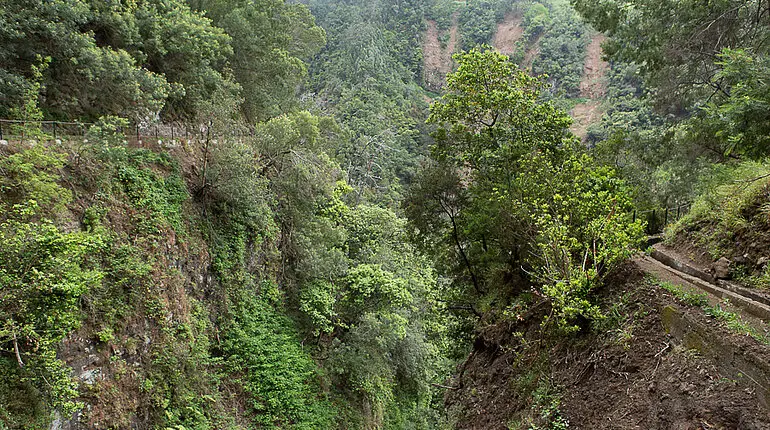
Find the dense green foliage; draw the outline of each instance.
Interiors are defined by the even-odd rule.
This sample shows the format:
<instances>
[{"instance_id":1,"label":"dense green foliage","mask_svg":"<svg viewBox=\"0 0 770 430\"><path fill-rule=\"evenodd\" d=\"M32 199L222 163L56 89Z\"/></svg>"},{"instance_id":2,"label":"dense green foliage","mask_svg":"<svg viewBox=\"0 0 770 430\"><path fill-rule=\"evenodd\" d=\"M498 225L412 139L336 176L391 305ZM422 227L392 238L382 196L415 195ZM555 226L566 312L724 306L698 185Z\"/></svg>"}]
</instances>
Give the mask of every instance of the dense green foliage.
<instances>
[{"instance_id":1,"label":"dense green foliage","mask_svg":"<svg viewBox=\"0 0 770 430\"><path fill-rule=\"evenodd\" d=\"M89 263L89 256L104 249L104 238L97 233L83 232L64 232L49 217L70 202L71 194L56 183L55 170L63 165L63 153L38 149L10 156L0 161L0 168L5 174L0 181L0 192L3 196L0 223L0 245L2 249L0 283L3 287L0 303L2 324L0 339L8 358L15 356L16 362L3 362L3 385L25 382L44 392L50 404L71 412L76 405L72 402L76 389L69 377L69 371L56 355L57 344L80 325L78 300L100 281L104 273ZM20 411L0 410L3 415Z\"/></svg>"},{"instance_id":2,"label":"dense green foliage","mask_svg":"<svg viewBox=\"0 0 770 430\"><path fill-rule=\"evenodd\" d=\"M471 288L476 297L500 290L502 284L516 291L531 283L542 287L542 294L550 299L561 327L571 329L575 317L599 317L590 301L590 293L600 282L603 275L628 256L640 235L640 225L630 222L630 200L627 189L611 170L597 166L589 156L581 153L568 130L570 119L551 104L538 100L542 83L518 70L506 57L491 51L474 50L456 57L460 67L448 79L448 93L432 106L430 121L439 124L433 149L435 164L427 169L408 200L407 212L424 244L441 254L451 273L464 273L459 290Z\"/></svg>"},{"instance_id":3,"label":"dense green foliage","mask_svg":"<svg viewBox=\"0 0 770 430\"><path fill-rule=\"evenodd\" d=\"M768 48L767 5L757 0L733 0L713 2L666 0L638 0L621 2L613 0L574 0L573 4L598 30L607 32L611 38L606 47L608 55L615 59L641 64L643 72L656 89L656 96L670 109L687 108L702 101L711 94L722 91L729 93L730 86L724 84L718 75L723 67L717 64L723 48L745 48L757 54L766 53ZM642 34L656 37L638 37Z\"/></svg>"},{"instance_id":4,"label":"dense green foliage","mask_svg":"<svg viewBox=\"0 0 770 430\"><path fill-rule=\"evenodd\" d=\"M241 88L239 95L242 99L243 112L248 121L263 120L287 111L296 106L296 88L303 83L307 73L307 66L304 61L319 50L325 42L324 30L315 25L314 19L306 6L277 0L245 1L196 0L188 2L212 20L213 24L223 29L231 38L232 53L228 65L234 79Z\"/></svg>"},{"instance_id":5,"label":"dense green foliage","mask_svg":"<svg viewBox=\"0 0 770 430\"><path fill-rule=\"evenodd\" d=\"M767 268L761 263L762 233L766 231L768 131L766 126L770 111L767 95L770 41L768 5L761 1L732 1L710 2L658 0L654 1L573 0L575 7L590 23L610 36L604 51L613 62L608 108L601 125L592 128L588 139L596 144L595 154L606 163L617 166L624 176L637 186L638 206L668 207L692 201L689 213L668 231L670 241L698 247L715 260L724 257L736 259L732 274L749 285L766 286ZM656 37L638 37L642 33Z\"/></svg>"},{"instance_id":6,"label":"dense green foliage","mask_svg":"<svg viewBox=\"0 0 770 430\"><path fill-rule=\"evenodd\" d=\"M379 23L370 30L381 50L382 67L370 68L365 57L347 74L316 75L317 86L334 101L333 117L298 110L304 104L294 96L307 68L300 58L319 48L324 36L303 5L278 2L194 2L133 5L60 4L81 10L66 32L83 43L62 54L49 40L40 41L29 65L13 56L35 44L8 44L3 52L22 92L8 95L9 115L26 120L120 114L136 121L155 116L201 121L208 129L197 140L170 142L176 149L132 149L121 132L129 123L121 118L104 116L84 136L54 144L31 123L22 130L37 143L19 144L2 157L3 230L2 314L2 423L13 428L46 424L55 412L64 418L85 403L78 418L88 425L175 428L437 428L443 419L437 407L441 393L429 384L446 378L448 341L435 276L428 262L407 244L405 221L389 209L360 201L394 202L399 196L398 180L408 178L419 146L420 90L413 82L420 64L409 49L422 27L419 3L410 24L383 6ZM80 48L125 56L127 63L85 82L78 74L93 73L91 63L65 77L83 88L58 82L66 55L81 55ZM66 363L83 359L76 350L64 345L77 345L93 352L72 379ZM365 55L370 46L350 46L352 35L332 52ZM38 19L42 11L8 8L4 17ZM91 89L113 94L109 105L86 102ZM151 75L158 87L139 86L128 79L126 73ZM319 56L318 65L349 68L347 61ZM113 77L136 91L125 97L110 85ZM248 130L249 138L223 137L235 130ZM26 31L25 20L17 19L18 32ZM351 6L351 18L365 10ZM239 118L260 121L246 126Z\"/></svg>"},{"instance_id":7,"label":"dense green foliage","mask_svg":"<svg viewBox=\"0 0 770 430\"><path fill-rule=\"evenodd\" d=\"M441 406L453 366L467 354L475 330L500 318L514 318L522 306L547 304L543 327L568 335L603 320L594 293L639 243L643 223L631 221L633 209L677 202L693 194L695 180L715 161L765 157L768 150L768 66L762 2L734 2L574 0L588 22L613 36L606 48L612 63L603 120L590 129L586 149L569 131L571 120L561 107L578 103L590 30L565 1L390 1L178 0L125 2L10 0L0 6L0 116L30 122L12 127L25 137L0 148L0 428L47 428L54 417L79 419L81 426L105 428L296 428L431 429L452 427ZM681 226L702 223L716 227L703 241L711 247L766 221L766 182L757 182L740 199L702 198ZM443 32L457 20L463 47L442 95L421 88L425 19L435 19ZM511 59L485 48L505 15L521 17L524 34ZM123 133L130 125L183 124L197 136L131 143ZM550 385L535 381L529 391L542 421L565 425ZM65 118L94 121L83 136L48 136L36 120ZM745 167L759 177L766 170L761 163ZM744 273L762 283L767 273ZM678 26L662 10L684 18ZM716 190L743 194L723 185Z\"/></svg>"},{"instance_id":8,"label":"dense green foliage","mask_svg":"<svg viewBox=\"0 0 770 430\"><path fill-rule=\"evenodd\" d=\"M467 6L460 10L459 21L461 25L462 43L464 49L469 49L479 45L487 44L491 41L497 26L497 22L502 21L505 14L511 7L511 2L503 0L483 0L479 1L467 2Z\"/></svg>"},{"instance_id":9,"label":"dense green foliage","mask_svg":"<svg viewBox=\"0 0 770 430\"><path fill-rule=\"evenodd\" d=\"M470 2L459 10L460 33L464 50L481 45L491 44L497 25L508 14L521 17L524 32L523 39L518 41L511 58L523 67L531 67L533 75L548 75L548 96L558 99L578 98L579 94L579 86L584 67L585 50L588 43L589 29L566 1L556 0L544 0L537 2L528 2L488 1ZM537 52L531 59L532 64L524 64L526 51Z\"/></svg>"},{"instance_id":10,"label":"dense green foliage","mask_svg":"<svg viewBox=\"0 0 770 430\"><path fill-rule=\"evenodd\" d=\"M333 115L342 127L341 133L345 135L335 153L345 171L347 181L362 197L391 204L398 199L401 192L401 182L406 181L413 175L417 157L422 151L423 143L420 132L426 106L416 80L420 70L422 58L420 51L413 48L419 44L426 6L423 1L406 0L397 2L377 1L357 1L345 2L311 1L311 7L319 22L327 30L328 44L312 63L312 87L316 106L322 112Z\"/></svg>"},{"instance_id":11,"label":"dense green foliage","mask_svg":"<svg viewBox=\"0 0 770 430\"><path fill-rule=\"evenodd\" d=\"M628 179L637 184L639 200L643 206L669 206L694 199L699 176L709 175L711 163L725 163L747 158L760 159L768 155L765 125L769 113L765 86L768 69L767 53L770 48L766 5L758 1L725 1L721 2L671 1L667 0L619 2L612 0L573 0L575 7L592 25L611 36L603 48L613 64L607 112L600 126L592 128L588 138L597 143L600 158L620 168ZM637 37L641 34L657 35L653 37Z\"/></svg>"},{"instance_id":12,"label":"dense green foliage","mask_svg":"<svg viewBox=\"0 0 770 430\"><path fill-rule=\"evenodd\" d=\"M121 115L136 121L154 120L159 114L167 119L194 118L208 99L220 95L241 101L244 113L251 119L278 114L294 99L296 87L306 69L301 60L315 52L323 42L323 31L314 25L306 7L275 1L231 3L195 2L196 12L184 0L111 3L78 1L12 1L4 3L0 16L0 43L3 47L0 56L0 115L6 117L22 98L26 89L35 85L33 70L39 66L41 58L50 58L50 65L43 74L40 102L44 112L51 117L92 119L109 114ZM267 21L281 24L266 26Z\"/></svg>"},{"instance_id":13,"label":"dense green foliage","mask_svg":"<svg viewBox=\"0 0 770 430\"><path fill-rule=\"evenodd\" d=\"M538 15L532 16L529 11L538 11L534 7L528 10L527 35L538 37L539 50L538 57L532 62L532 72L537 75L548 75L548 81L552 87L550 91L553 96L575 98L579 96L580 84L584 68L584 61L589 38L588 28L583 23L572 8L560 2L554 2L550 5L550 11L547 15L541 9Z\"/></svg>"}]
</instances>

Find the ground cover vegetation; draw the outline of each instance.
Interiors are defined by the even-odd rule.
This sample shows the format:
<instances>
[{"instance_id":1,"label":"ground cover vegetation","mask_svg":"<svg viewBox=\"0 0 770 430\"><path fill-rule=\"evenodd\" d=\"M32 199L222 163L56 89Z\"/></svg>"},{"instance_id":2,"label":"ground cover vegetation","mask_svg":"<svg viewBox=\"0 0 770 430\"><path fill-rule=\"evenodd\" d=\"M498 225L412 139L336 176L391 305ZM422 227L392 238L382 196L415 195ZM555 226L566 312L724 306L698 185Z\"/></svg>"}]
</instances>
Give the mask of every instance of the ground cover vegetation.
<instances>
[{"instance_id":1,"label":"ground cover vegetation","mask_svg":"<svg viewBox=\"0 0 770 430\"><path fill-rule=\"evenodd\" d=\"M770 11L763 1L702 3L665 1L620 3L612 1L575 0L572 5L596 28L609 36L604 53L613 64L607 112L602 121L589 131L589 140L595 144L598 157L620 169L624 177L635 184L640 207L672 207L683 203L692 204L692 211L669 232L681 242L692 242L710 258L738 259L733 266L736 275L751 284L762 285L765 270L759 245L764 242L763 209L767 204L765 173L768 153L764 125L769 112L765 88L770 43L767 27ZM638 38L637 34L657 34L655 38Z\"/></svg>"},{"instance_id":2,"label":"ground cover vegetation","mask_svg":"<svg viewBox=\"0 0 770 430\"><path fill-rule=\"evenodd\" d=\"M768 34L766 30L768 15L767 5L760 1L710 3L661 1L624 3L623 8L615 1L575 0L573 5L594 27L610 36L604 47L607 57L618 66L611 79L624 85L611 84L610 91L621 91L609 97L616 99L597 136L616 162L637 170L632 176L644 178L648 185L640 188L655 198L668 202L693 198L697 191L697 177L709 173L709 165L764 159L767 155L763 140L766 133L757 128L767 121L755 121L767 114L766 92L761 91L767 67ZM638 102L626 97L635 89L635 95L647 101L644 106L632 106ZM638 38L641 33L659 35L654 38Z\"/></svg>"},{"instance_id":3,"label":"ground cover vegetation","mask_svg":"<svg viewBox=\"0 0 770 430\"><path fill-rule=\"evenodd\" d=\"M381 57L403 70L395 90L384 75L367 76L355 69L336 82L350 89L338 93L326 79L338 76L317 74L319 93L332 95L336 110L327 111L311 97L301 97L311 57L325 44L326 34L304 5L281 2L203 2L134 2L106 5L96 2L12 3L3 6L3 116L26 121L61 118L96 122L83 138L47 136L36 123L19 125L25 139L2 149L3 246L2 299L2 426L10 428L35 428L72 417L88 426L187 428L437 428L442 420L430 382L442 382L447 369L445 323L431 265L407 244L405 222L392 209L399 177L405 177L419 134L410 103L401 96L404 88L420 89L408 78L418 59L397 56L390 43L407 32L392 28ZM177 121L206 127L200 138L138 148L122 134L130 124ZM407 166L385 156L372 160L357 152L391 147ZM355 174L368 162L386 166L381 181ZM355 146L378 136L388 140L368 148ZM349 48L354 56L368 49L334 45L337 55ZM422 17L418 15L412 36L416 39ZM381 60L360 59L361 68ZM329 25L331 42L338 28ZM392 14L388 25L400 25ZM386 67L371 70L389 74Z\"/></svg>"},{"instance_id":4,"label":"ground cover vegetation","mask_svg":"<svg viewBox=\"0 0 770 430\"><path fill-rule=\"evenodd\" d=\"M766 222L766 32L767 6L762 2L725 2L707 7L670 1L630 2L625 10L610 0L575 0L574 6L592 26L611 35L606 52L612 62L605 117L589 131L588 148L569 132L568 110L578 101L590 29L565 1L518 2L378 1L188 0L118 2L9 0L0 7L0 117L21 120L0 149L0 353L0 428L41 428L72 419L87 427L196 428L295 428L434 429L454 426L442 405L454 367L473 349L475 335L498 322L536 316L538 326L552 339L612 328L613 314L601 311L596 293L639 243L644 223L633 219L634 208L688 199L699 190L727 190L729 205L706 194L677 229L703 223L716 227L703 243L719 247L733 232ZM457 22L462 47L441 95L424 90L421 39L429 18L444 31ZM529 424L563 428L569 421L559 412L560 389L541 371L519 381L532 398ZM499 21L519 13L525 33L510 59L488 48ZM197 138L128 139L124 131L138 125L174 123L198 129ZM691 185L706 172L744 172L748 191ZM51 136L35 121L56 119L92 122L83 136ZM671 26L661 8L684 18L685 25ZM640 29L661 37L643 41L632 37ZM672 47L684 39L692 41L672 59ZM745 271L744 275L760 284L767 274ZM715 307L714 315L730 324L736 320Z\"/></svg>"}]
</instances>

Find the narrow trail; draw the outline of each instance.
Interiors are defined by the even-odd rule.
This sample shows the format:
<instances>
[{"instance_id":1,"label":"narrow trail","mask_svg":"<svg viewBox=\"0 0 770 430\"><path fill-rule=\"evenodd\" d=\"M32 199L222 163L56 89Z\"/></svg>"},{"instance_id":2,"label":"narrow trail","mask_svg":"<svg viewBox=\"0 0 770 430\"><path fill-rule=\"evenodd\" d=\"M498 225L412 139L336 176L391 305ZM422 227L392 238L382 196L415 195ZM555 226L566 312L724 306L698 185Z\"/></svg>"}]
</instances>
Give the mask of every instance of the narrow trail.
<instances>
[{"instance_id":1,"label":"narrow trail","mask_svg":"<svg viewBox=\"0 0 770 430\"><path fill-rule=\"evenodd\" d=\"M651 256L641 256L636 258L635 262L645 272L663 281L667 281L691 291L706 293L712 305L727 300L732 308L745 320L753 325L762 326L770 322L770 297L761 292L755 291L726 280L715 278L709 271L677 253L677 252L660 244L655 244Z\"/></svg>"},{"instance_id":2,"label":"narrow trail","mask_svg":"<svg viewBox=\"0 0 770 430\"><path fill-rule=\"evenodd\" d=\"M561 388L559 410L573 428L600 430L631 429L742 429L751 430L770 429L770 347L708 315L700 308L681 303L674 295L645 279L647 274L700 292L696 281L649 256L640 256L609 280L606 288L599 292L609 315L622 320L615 328L595 336L588 334L576 342L558 341L542 350L542 314L533 309L514 320L505 320L485 326L474 342L474 348L447 386L457 387L447 391L445 401L450 409L460 411L457 427L464 429L508 429L511 422L519 421L532 403L526 382L532 380L539 358L548 360L547 376L553 385Z\"/></svg>"},{"instance_id":3,"label":"narrow trail","mask_svg":"<svg viewBox=\"0 0 770 430\"><path fill-rule=\"evenodd\" d=\"M770 358L768 345L750 337L743 329L729 328L729 324L720 321L696 306L690 307L671 304L658 309L662 323L668 335L676 342L710 360L719 373L740 382L746 391L756 394L759 405L770 410ZM671 283L690 293L705 293L710 305L738 315L742 323L767 336L770 319L770 297L764 294L722 279L715 278L711 273L675 251L660 244L655 244L651 255L635 257L634 263L642 272L659 280ZM658 294L666 295L662 288Z\"/></svg>"}]
</instances>

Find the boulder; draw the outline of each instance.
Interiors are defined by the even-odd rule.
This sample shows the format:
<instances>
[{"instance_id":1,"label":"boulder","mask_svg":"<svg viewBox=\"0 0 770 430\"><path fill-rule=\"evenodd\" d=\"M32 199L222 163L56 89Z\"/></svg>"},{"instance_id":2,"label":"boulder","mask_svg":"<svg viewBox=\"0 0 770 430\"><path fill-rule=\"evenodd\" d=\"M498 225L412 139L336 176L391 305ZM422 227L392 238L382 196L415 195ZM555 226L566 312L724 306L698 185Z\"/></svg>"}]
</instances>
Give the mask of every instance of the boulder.
<instances>
[{"instance_id":1,"label":"boulder","mask_svg":"<svg viewBox=\"0 0 770 430\"><path fill-rule=\"evenodd\" d=\"M730 260L724 257L722 257L713 264L712 268L714 272L714 276L718 279L729 279L730 275Z\"/></svg>"}]
</instances>

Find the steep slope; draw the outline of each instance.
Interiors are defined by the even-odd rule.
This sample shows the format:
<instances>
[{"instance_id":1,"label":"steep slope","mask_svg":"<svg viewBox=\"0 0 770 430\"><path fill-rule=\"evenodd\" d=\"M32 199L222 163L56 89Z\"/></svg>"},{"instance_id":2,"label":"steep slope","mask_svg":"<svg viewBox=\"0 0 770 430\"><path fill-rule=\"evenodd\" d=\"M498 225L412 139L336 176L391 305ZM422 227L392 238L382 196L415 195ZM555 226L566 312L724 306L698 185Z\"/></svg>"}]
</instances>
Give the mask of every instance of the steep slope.
<instances>
[{"instance_id":1,"label":"steep slope","mask_svg":"<svg viewBox=\"0 0 770 430\"><path fill-rule=\"evenodd\" d=\"M607 38L601 34L597 34L592 37L587 49L583 75L580 84L580 97L588 100L575 106L570 113L575 121L572 127L572 131L580 138L585 138L588 127L592 124L600 121L602 115L601 106L606 94L606 83L605 79L606 75L609 70L609 64L602 59L602 50L601 45Z\"/></svg>"},{"instance_id":2,"label":"steep slope","mask_svg":"<svg viewBox=\"0 0 770 430\"><path fill-rule=\"evenodd\" d=\"M705 192L692 203L690 211L667 231L668 237L667 244L681 255L682 259L711 272L718 278L732 279L754 289L759 293L767 295L770 289L770 211L770 167L760 162L745 162L719 170Z\"/></svg>"},{"instance_id":3,"label":"steep slope","mask_svg":"<svg viewBox=\"0 0 770 430\"><path fill-rule=\"evenodd\" d=\"M455 52L458 40L458 27L457 14L452 17L452 24L448 31L441 31L437 26L436 22L432 20L427 21L427 29L424 36L423 45L423 54L424 58L423 73L423 77L426 87L432 91L439 91L445 85L445 78L448 73L452 71L453 63L452 56Z\"/></svg>"},{"instance_id":4,"label":"steep slope","mask_svg":"<svg viewBox=\"0 0 770 430\"><path fill-rule=\"evenodd\" d=\"M80 135L41 140L15 139L0 144L0 310L4 319L0 335L0 428L47 428L53 420L57 429L98 428L398 428L414 421L430 426L442 418L424 400L432 396L429 382L415 383L416 379L442 373L428 370L438 349L422 343L429 338L423 325L410 323L408 314L441 317L411 286L433 288L432 275L423 258L407 264L417 253L407 244L402 220L387 209L371 205L349 206L342 200L351 188L339 179L340 168L319 148L318 120L306 112L286 115L256 127L257 139L233 137L236 127L211 130L193 137L129 142L112 122L91 126L85 140ZM340 286L357 288L343 296L339 311L316 310L315 298L324 295L324 283L299 280L317 270L335 270L344 267ZM290 263L313 258L300 272ZM370 395L352 387L371 383ZM376 394L396 387L404 387L399 394ZM323 376L323 366L340 369ZM398 315L398 326L390 325L391 315ZM387 259L403 253L392 266ZM345 330L334 328L344 318Z\"/></svg>"},{"instance_id":5,"label":"steep slope","mask_svg":"<svg viewBox=\"0 0 770 430\"><path fill-rule=\"evenodd\" d=\"M770 425L770 415L767 405L770 371L770 348L711 319L698 308L682 302L672 293L659 287L657 281L645 276L641 266L632 263L612 280L602 294L603 309L607 317L590 331L571 338L545 336L540 323L548 308L533 306L528 309L514 308L507 318L502 318L480 331L472 353L461 366L446 395L446 402L457 418L459 429L579 428L584 429L712 429L722 428L763 429Z\"/></svg>"},{"instance_id":6,"label":"steep slope","mask_svg":"<svg viewBox=\"0 0 770 430\"><path fill-rule=\"evenodd\" d=\"M0 194L2 212L3 316L14 321L26 321L26 328L15 347L17 360L0 359L0 427L24 428L36 421L42 428L54 413L57 428L247 428L259 422L303 422L311 426L328 426L331 421L317 392L315 364L302 346L295 325L277 303L277 274L273 269L275 254L267 205L247 216L213 189L227 187L243 208L255 202L232 186L238 182L265 203L265 188L239 174L244 159L230 157L225 175L217 158L228 151L228 142L220 142L214 161L204 153L202 142L180 139L162 144L148 143L146 148L128 148L120 135L107 137L106 127L88 136L91 142L100 141L98 148L79 140L22 143L12 142L0 151L3 191L11 188L26 191ZM90 252L80 264L62 247L85 239ZM58 280L49 290L27 277L27 271L55 275ZM29 315L9 301L13 296L17 302L35 304L36 315ZM6 209L11 205L29 207L24 216ZM60 331L61 343L49 344L48 333ZM86 267L92 273L80 287L77 277ZM46 267L47 260L66 257L57 267ZM41 362L55 348L58 360ZM72 332L56 326L70 319ZM208 172L199 170L203 159L208 159ZM29 262L23 268L17 267L19 257ZM209 184L210 193L199 187L201 182ZM49 400L41 386L51 391ZM251 235L260 230L262 239ZM47 399L53 408L41 404Z\"/></svg>"},{"instance_id":7,"label":"steep slope","mask_svg":"<svg viewBox=\"0 0 770 430\"><path fill-rule=\"evenodd\" d=\"M540 40L542 37L542 35L538 35L532 42L529 47L526 51L521 65L526 69L531 69L533 62L537 57L540 53Z\"/></svg>"},{"instance_id":8,"label":"steep slope","mask_svg":"<svg viewBox=\"0 0 770 430\"><path fill-rule=\"evenodd\" d=\"M602 50L601 45L607 40L604 35L599 33L591 37L591 41L587 48L583 78L580 85L580 93L581 97L593 99L600 99L606 95L606 84L604 78L609 69L609 64L602 59Z\"/></svg>"},{"instance_id":9,"label":"steep slope","mask_svg":"<svg viewBox=\"0 0 770 430\"><path fill-rule=\"evenodd\" d=\"M500 52L506 55L513 55L516 49L516 43L520 40L524 33L524 29L522 26L523 19L521 14L517 12L515 13L511 12L506 15L503 21L497 24L497 28L492 45L494 47Z\"/></svg>"}]
</instances>

